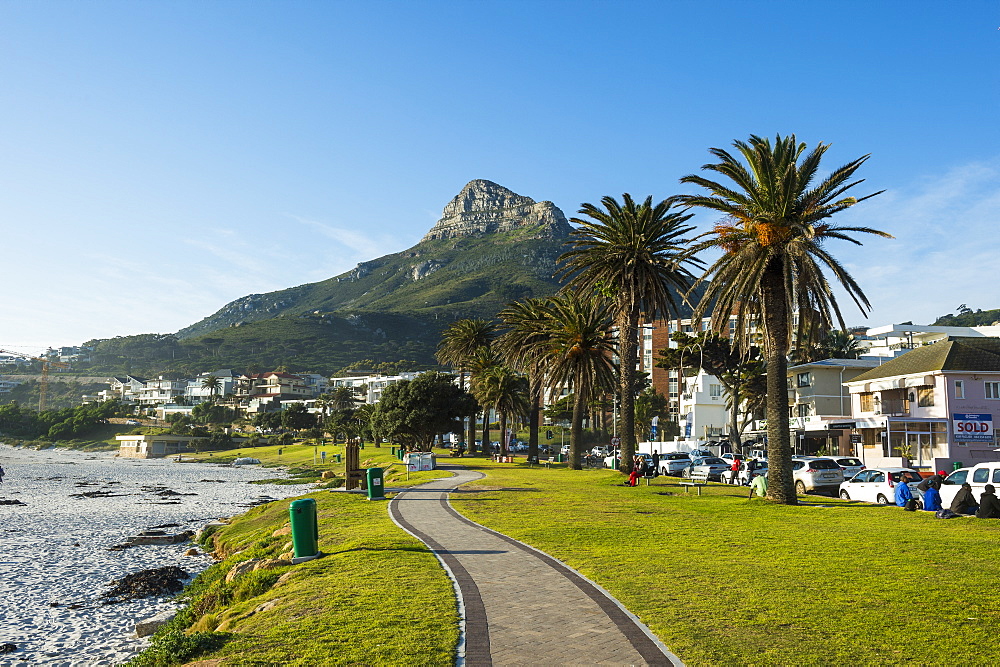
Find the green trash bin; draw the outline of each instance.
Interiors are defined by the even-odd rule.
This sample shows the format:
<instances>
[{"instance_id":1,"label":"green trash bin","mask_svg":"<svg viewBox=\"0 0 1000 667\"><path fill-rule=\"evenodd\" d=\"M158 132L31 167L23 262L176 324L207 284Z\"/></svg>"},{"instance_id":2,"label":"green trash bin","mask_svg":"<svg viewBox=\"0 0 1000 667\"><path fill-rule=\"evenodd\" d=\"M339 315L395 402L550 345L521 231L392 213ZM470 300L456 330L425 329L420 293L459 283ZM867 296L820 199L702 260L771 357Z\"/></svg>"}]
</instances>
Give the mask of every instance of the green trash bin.
<instances>
[{"instance_id":1,"label":"green trash bin","mask_svg":"<svg viewBox=\"0 0 1000 667\"><path fill-rule=\"evenodd\" d=\"M368 468L366 472L367 490L368 500L384 500L384 480L382 468Z\"/></svg>"},{"instance_id":2,"label":"green trash bin","mask_svg":"<svg viewBox=\"0 0 1000 667\"><path fill-rule=\"evenodd\" d=\"M318 554L318 526L315 499L298 499L291 503L289 509L294 557L298 558L314 556Z\"/></svg>"},{"instance_id":3,"label":"green trash bin","mask_svg":"<svg viewBox=\"0 0 1000 667\"><path fill-rule=\"evenodd\" d=\"M964 466L963 462L959 461L957 461L953 463L953 471L959 470L960 468L964 467Z\"/></svg>"},{"instance_id":4,"label":"green trash bin","mask_svg":"<svg viewBox=\"0 0 1000 667\"><path fill-rule=\"evenodd\" d=\"M564 455L561 453L556 455L556 461L557 463L561 463L565 462L565 460Z\"/></svg>"}]
</instances>

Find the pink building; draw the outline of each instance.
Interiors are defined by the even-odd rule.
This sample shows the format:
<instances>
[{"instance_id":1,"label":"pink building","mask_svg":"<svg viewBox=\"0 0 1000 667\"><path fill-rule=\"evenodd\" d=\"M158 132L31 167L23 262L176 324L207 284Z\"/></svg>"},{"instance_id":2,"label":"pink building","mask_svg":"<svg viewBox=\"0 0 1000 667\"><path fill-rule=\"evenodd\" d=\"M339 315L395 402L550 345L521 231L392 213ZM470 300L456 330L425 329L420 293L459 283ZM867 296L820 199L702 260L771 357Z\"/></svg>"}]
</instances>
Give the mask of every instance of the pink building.
<instances>
[{"instance_id":1,"label":"pink building","mask_svg":"<svg viewBox=\"0 0 1000 667\"><path fill-rule=\"evenodd\" d=\"M997 450L1000 433L994 425L1000 422L1000 338L951 337L946 340L912 350L844 383L851 395L853 431L856 453L868 465L901 465L949 472L958 461L966 466L986 461L1000 460Z\"/></svg>"}]
</instances>

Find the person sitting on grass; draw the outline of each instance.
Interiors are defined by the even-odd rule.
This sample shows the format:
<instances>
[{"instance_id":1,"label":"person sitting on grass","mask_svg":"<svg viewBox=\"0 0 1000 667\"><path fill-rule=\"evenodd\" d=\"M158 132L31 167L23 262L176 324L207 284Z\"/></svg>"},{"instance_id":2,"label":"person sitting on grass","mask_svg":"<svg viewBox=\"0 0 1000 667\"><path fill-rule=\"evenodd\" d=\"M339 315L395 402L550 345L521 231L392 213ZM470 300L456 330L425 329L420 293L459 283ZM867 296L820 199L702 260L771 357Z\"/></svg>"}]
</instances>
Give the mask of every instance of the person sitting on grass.
<instances>
[{"instance_id":1,"label":"person sitting on grass","mask_svg":"<svg viewBox=\"0 0 1000 667\"><path fill-rule=\"evenodd\" d=\"M995 487L991 484L985 485L983 494L981 494L979 507L976 513L976 518L1000 518L1000 502L995 494Z\"/></svg>"},{"instance_id":2,"label":"person sitting on grass","mask_svg":"<svg viewBox=\"0 0 1000 667\"><path fill-rule=\"evenodd\" d=\"M627 485L633 487L637 486L637 480L640 475L643 464L641 457L637 456L633 458L633 467L628 480Z\"/></svg>"},{"instance_id":3,"label":"person sitting on grass","mask_svg":"<svg viewBox=\"0 0 1000 667\"><path fill-rule=\"evenodd\" d=\"M943 508L939 491L940 485L939 481L932 478L927 480L928 484L923 496L923 510L935 512Z\"/></svg>"},{"instance_id":4,"label":"person sitting on grass","mask_svg":"<svg viewBox=\"0 0 1000 667\"><path fill-rule=\"evenodd\" d=\"M957 493L950 506L950 510L955 513L969 515L975 514L978 509L978 505L972 492L972 486L968 483L963 483L958 493Z\"/></svg>"},{"instance_id":5,"label":"person sitting on grass","mask_svg":"<svg viewBox=\"0 0 1000 667\"><path fill-rule=\"evenodd\" d=\"M894 496L895 504L900 507L906 507L907 503L914 498L909 486L904 479L899 479L896 485Z\"/></svg>"},{"instance_id":6,"label":"person sitting on grass","mask_svg":"<svg viewBox=\"0 0 1000 667\"><path fill-rule=\"evenodd\" d=\"M761 499L766 497L768 485L766 475L756 475L750 483L751 494L751 498L755 492Z\"/></svg>"}]
</instances>

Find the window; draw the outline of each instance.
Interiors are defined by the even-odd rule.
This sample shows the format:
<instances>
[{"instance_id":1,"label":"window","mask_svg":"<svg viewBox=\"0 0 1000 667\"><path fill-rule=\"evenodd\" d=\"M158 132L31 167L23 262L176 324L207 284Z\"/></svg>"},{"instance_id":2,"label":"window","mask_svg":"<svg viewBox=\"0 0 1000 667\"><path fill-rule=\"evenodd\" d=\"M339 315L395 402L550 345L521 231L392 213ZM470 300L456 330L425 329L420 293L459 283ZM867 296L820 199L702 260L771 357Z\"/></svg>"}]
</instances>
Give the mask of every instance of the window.
<instances>
[{"instance_id":1,"label":"window","mask_svg":"<svg viewBox=\"0 0 1000 667\"><path fill-rule=\"evenodd\" d=\"M885 472L876 472L871 480L874 483L885 483Z\"/></svg>"},{"instance_id":2,"label":"window","mask_svg":"<svg viewBox=\"0 0 1000 667\"><path fill-rule=\"evenodd\" d=\"M972 482L979 484L986 484L989 480L989 469L984 468L980 468L973 471L973 478Z\"/></svg>"},{"instance_id":3,"label":"window","mask_svg":"<svg viewBox=\"0 0 1000 667\"><path fill-rule=\"evenodd\" d=\"M1000 483L1000 469L994 469L993 472L992 478L992 482L995 484Z\"/></svg>"},{"instance_id":4,"label":"window","mask_svg":"<svg viewBox=\"0 0 1000 667\"><path fill-rule=\"evenodd\" d=\"M934 406L934 387L923 387L917 389L917 401L918 407L930 407Z\"/></svg>"},{"instance_id":5,"label":"window","mask_svg":"<svg viewBox=\"0 0 1000 667\"><path fill-rule=\"evenodd\" d=\"M797 387L807 387L811 386L811 373L807 372L803 373L799 373L797 376Z\"/></svg>"},{"instance_id":6,"label":"window","mask_svg":"<svg viewBox=\"0 0 1000 667\"><path fill-rule=\"evenodd\" d=\"M985 382L985 397L988 399L1000 399L1000 382Z\"/></svg>"},{"instance_id":7,"label":"window","mask_svg":"<svg viewBox=\"0 0 1000 667\"><path fill-rule=\"evenodd\" d=\"M797 404L796 407L796 416L801 417L806 417L810 415L810 404Z\"/></svg>"},{"instance_id":8,"label":"window","mask_svg":"<svg viewBox=\"0 0 1000 667\"><path fill-rule=\"evenodd\" d=\"M709 387L710 398L720 398L722 394L722 388L720 384L710 384Z\"/></svg>"},{"instance_id":9,"label":"window","mask_svg":"<svg viewBox=\"0 0 1000 667\"><path fill-rule=\"evenodd\" d=\"M874 392L860 393L860 406L861 412L875 412L874 401Z\"/></svg>"},{"instance_id":10,"label":"window","mask_svg":"<svg viewBox=\"0 0 1000 667\"><path fill-rule=\"evenodd\" d=\"M954 395L956 399L965 399L964 385L964 381L960 380L956 380L954 383Z\"/></svg>"}]
</instances>

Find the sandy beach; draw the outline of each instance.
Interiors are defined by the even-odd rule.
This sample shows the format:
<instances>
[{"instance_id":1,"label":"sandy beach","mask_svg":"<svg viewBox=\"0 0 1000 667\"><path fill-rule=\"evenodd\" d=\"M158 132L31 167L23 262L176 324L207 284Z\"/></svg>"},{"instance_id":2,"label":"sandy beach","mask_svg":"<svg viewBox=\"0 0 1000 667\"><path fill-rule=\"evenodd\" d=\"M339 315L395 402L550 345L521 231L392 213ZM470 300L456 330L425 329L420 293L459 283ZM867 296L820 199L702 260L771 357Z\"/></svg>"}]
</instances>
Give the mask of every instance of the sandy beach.
<instances>
[{"instance_id":1,"label":"sandy beach","mask_svg":"<svg viewBox=\"0 0 1000 667\"><path fill-rule=\"evenodd\" d=\"M199 528L211 520L238 514L263 497L286 498L308 492L308 485L247 484L250 480L281 477L280 471L253 466L237 467L175 462L167 459L142 460L114 458L112 454L49 450L37 451L0 445L0 463L7 473L0 488L0 500L18 500L24 505L0 505L0 643L14 643L17 651L0 656L0 665L64 665L68 666L117 665L129 660L149 642L134 636L134 623L173 606L168 596L106 605L99 595L109 589L111 581L143 569L175 565L194 576L213 562L208 555L184 556L192 543L166 546L142 545L118 551L107 550L141 531L167 524L179 525L162 529L171 534Z\"/></svg>"}]
</instances>

